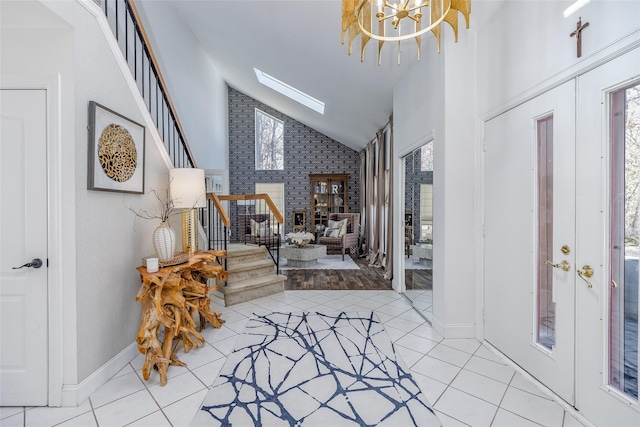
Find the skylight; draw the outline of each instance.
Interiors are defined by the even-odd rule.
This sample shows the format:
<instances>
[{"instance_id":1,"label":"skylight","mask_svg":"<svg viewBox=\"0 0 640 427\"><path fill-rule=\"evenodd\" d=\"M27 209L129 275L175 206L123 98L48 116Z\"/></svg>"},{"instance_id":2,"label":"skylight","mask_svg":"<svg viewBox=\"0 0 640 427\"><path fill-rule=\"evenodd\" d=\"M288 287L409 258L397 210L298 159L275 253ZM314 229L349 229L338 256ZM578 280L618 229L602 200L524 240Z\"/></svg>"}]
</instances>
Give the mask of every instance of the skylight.
<instances>
[{"instance_id":1,"label":"skylight","mask_svg":"<svg viewBox=\"0 0 640 427\"><path fill-rule=\"evenodd\" d=\"M325 103L269 75L254 67L255 73L259 82L264 85L272 89L321 114L324 114Z\"/></svg>"}]
</instances>

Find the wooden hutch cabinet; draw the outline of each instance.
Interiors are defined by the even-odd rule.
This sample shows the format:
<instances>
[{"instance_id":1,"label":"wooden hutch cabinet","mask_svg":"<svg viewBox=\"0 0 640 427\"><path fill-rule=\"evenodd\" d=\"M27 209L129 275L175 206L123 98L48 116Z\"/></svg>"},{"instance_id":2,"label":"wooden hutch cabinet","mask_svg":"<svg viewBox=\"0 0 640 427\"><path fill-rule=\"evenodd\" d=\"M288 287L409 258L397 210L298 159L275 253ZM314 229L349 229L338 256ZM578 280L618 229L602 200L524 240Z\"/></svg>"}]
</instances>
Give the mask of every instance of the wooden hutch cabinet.
<instances>
[{"instance_id":1,"label":"wooden hutch cabinet","mask_svg":"<svg viewBox=\"0 0 640 427\"><path fill-rule=\"evenodd\" d=\"M348 212L348 174L310 174L311 208L311 232L317 234L323 232L327 225L329 213L341 213Z\"/></svg>"}]
</instances>

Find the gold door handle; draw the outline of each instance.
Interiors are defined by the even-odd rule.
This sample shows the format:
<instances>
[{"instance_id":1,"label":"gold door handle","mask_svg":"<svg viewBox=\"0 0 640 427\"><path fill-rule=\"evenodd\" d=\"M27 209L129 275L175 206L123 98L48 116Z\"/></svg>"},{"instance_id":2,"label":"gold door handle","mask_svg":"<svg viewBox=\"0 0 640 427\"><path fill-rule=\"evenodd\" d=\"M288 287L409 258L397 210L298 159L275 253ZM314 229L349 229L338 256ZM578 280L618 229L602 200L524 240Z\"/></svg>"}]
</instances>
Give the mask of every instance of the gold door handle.
<instances>
[{"instance_id":1,"label":"gold door handle","mask_svg":"<svg viewBox=\"0 0 640 427\"><path fill-rule=\"evenodd\" d=\"M547 261L549 260L545 261L545 264L551 265L554 268L560 268L564 271L566 272L570 270L570 265L568 261L564 260L559 263L554 264L552 261Z\"/></svg>"},{"instance_id":2,"label":"gold door handle","mask_svg":"<svg viewBox=\"0 0 640 427\"><path fill-rule=\"evenodd\" d=\"M593 286L589 279L590 278L592 277L594 272L592 267L588 265L584 265L582 268L577 270L577 274L588 284L588 288L592 288Z\"/></svg>"}]
</instances>

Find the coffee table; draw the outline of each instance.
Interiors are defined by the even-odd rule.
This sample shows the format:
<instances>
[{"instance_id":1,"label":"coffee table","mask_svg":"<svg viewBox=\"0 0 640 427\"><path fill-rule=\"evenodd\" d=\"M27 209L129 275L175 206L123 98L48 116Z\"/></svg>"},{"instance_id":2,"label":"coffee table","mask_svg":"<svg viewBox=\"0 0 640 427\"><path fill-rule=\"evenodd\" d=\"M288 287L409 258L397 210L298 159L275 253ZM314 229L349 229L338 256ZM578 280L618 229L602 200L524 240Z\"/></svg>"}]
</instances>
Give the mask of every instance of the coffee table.
<instances>
[{"instance_id":1,"label":"coffee table","mask_svg":"<svg viewBox=\"0 0 640 427\"><path fill-rule=\"evenodd\" d=\"M417 244L415 245L411 245L412 255L419 257L419 263L428 267L432 267L433 249L432 244Z\"/></svg>"},{"instance_id":2,"label":"coffee table","mask_svg":"<svg viewBox=\"0 0 640 427\"><path fill-rule=\"evenodd\" d=\"M322 245L308 244L303 247L298 247L294 245L286 245L280 248L280 257L287 259L287 266L292 267L308 267L317 264L317 259L320 257L326 256L326 246Z\"/></svg>"}]
</instances>

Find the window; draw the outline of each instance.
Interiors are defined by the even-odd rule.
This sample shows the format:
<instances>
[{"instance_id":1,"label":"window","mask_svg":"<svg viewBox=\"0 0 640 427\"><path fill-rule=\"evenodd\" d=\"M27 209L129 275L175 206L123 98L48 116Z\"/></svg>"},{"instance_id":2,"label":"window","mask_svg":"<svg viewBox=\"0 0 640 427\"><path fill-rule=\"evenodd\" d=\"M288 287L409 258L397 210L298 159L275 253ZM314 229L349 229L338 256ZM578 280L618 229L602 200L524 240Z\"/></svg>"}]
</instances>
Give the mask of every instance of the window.
<instances>
[{"instance_id":1,"label":"window","mask_svg":"<svg viewBox=\"0 0 640 427\"><path fill-rule=\"evenodd\" d=\"M432 238L433 210L433 184L420 184L420 241L430 242Z\"/></svg>"},{"instance_id":2,"label":"window","mask_svg":"<svg viewBox=\"0 0 640 427\"><path fill-rule=\"evenodd\" d=\"M284 170L284 163L283 159L284 147L284 128L283 121L277 119L257 109L255 111L255 123L256 143L255 147L256 157L256 170Z\"/></svg>"},{"instance_id":3,"label":"window","mask_svg":"<svg viewBox=\"0 0 640 427\"><path fill-rule=\"evenodd\" d=\"M555 304L553 296L553 269L546 264L546 260L553 260L553 230L554 226L553 209L553 168L554 164L553 151L553 114L537 120L537 159L538 187L537 191L538 231L538 252L537 303L537 333L536 342L547 350L552 350L556 342L555 327Z\"/></svg>"},{"instance_id":4,"label":"window","mask_svg":"<svg viewBox=\"0 0 640 427\"><path fill-rule=\"evenodd\" d=\"M433 143L431 142L421 147L421 164L420 171L433 171Z\"/></svg>"},{"instance_id":5,"label":"window","mask_svg":"<svg viewBox=\"0 0 640 427\"><path fill-rule=\"evenodd\" d=\"M255 190L256 194L268 194L271 199L280 213L280 214L284 216L284 183L255 183ZM284 223L280 227L280 234L284 233ZM273 217L270 223L275 224Z\"/></svg>"},{"instance_id":6,"label":"window","mask_svg":"<svg viewBox=\"0 0 640 427\"><path fill-rule=\"evenodd\" d=\"M640 280L638 270L640 255L640 194L638 190L640 183L640 83L634 86L618 90L611 94L610 129L611 181L610 210L610 227L611 237L609 250L611 263L609 294L609 352L609 385L638 402L638 292Z\"/></svg>"}]
</instances>

